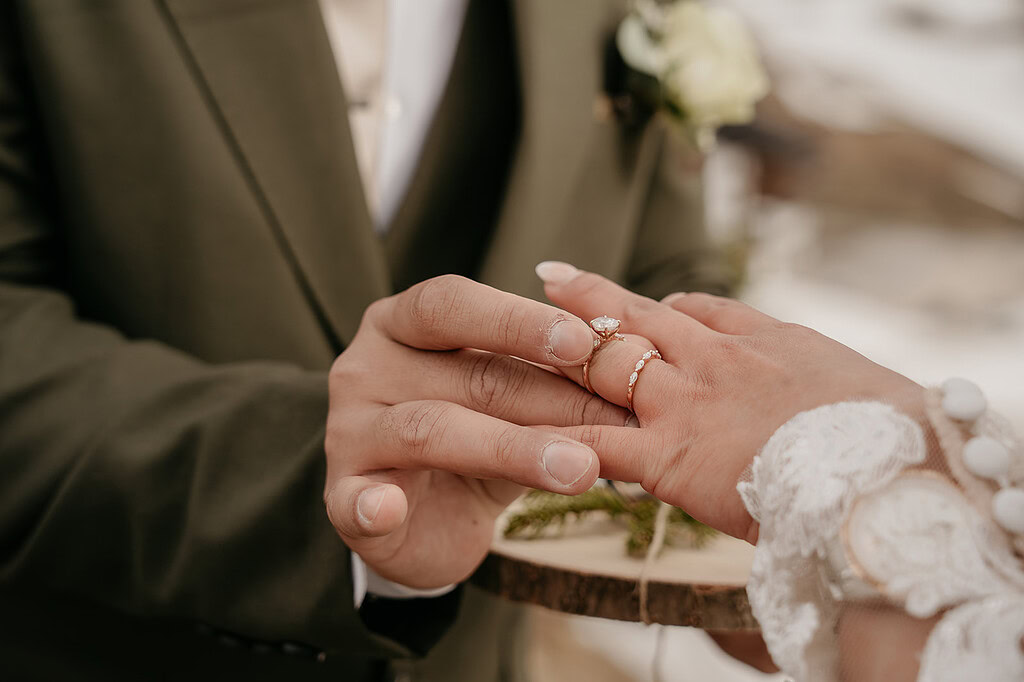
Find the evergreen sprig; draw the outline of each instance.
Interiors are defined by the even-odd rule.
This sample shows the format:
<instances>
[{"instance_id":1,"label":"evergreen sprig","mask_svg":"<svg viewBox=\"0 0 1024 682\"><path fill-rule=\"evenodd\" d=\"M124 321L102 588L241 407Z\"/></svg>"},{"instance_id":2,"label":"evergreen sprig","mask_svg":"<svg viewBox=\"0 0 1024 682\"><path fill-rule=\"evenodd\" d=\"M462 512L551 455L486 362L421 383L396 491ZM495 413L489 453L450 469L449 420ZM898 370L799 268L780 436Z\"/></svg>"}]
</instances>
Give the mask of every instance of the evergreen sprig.
<instances>
[{"instance_id":1,"label":"evergreen sprig","mask_svg":"<svg viewBox=\"0 0 1024 682\"><path fill-rule=\"evenodd\" d=\"M600 486L576 496L567 496L541 491L533 491L524 498L524 509L510 516L504 533L505 537L537 538L554 525L560 530L571 520L577 520L593 513L606 513L610 518L624 520L629 531L625 548L631 556L644 556L653 538L655 519L659 503L655 498L647 496L634 499L625 496L613 488ZM669 517L665 545L699 547L715 534L714 530L694 519L681 509L673 507Z\"/></svg>"}]
</instances>

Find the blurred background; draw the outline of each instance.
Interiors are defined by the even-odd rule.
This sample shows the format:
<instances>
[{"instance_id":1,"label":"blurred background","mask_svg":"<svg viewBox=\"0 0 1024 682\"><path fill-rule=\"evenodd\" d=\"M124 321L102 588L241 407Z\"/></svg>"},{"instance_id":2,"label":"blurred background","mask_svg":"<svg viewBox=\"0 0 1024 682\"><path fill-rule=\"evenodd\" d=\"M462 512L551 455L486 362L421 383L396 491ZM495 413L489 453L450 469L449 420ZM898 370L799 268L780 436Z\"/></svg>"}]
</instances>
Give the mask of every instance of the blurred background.
<instances>
[{"instance_id":1,"label":"blurred background","mask_svg":"<svg viewBox=\"0 0 1024 682\"><path fill-rule=\"evenodd\" d=\"M968 377L983 387L992 404L1024 432L1024 0L720 0L740 13L754 31L773 82L773 94L761 104L755 125L726 131L704 166L709 224L716 240L731 252L745 275L741 298L779 318L808 325L923 383L937 383L952 375ZM527 649L534 680L747 682L774 679L725 657L701 631L580 618L534 609Z\"/></svg>"}]
</instances>

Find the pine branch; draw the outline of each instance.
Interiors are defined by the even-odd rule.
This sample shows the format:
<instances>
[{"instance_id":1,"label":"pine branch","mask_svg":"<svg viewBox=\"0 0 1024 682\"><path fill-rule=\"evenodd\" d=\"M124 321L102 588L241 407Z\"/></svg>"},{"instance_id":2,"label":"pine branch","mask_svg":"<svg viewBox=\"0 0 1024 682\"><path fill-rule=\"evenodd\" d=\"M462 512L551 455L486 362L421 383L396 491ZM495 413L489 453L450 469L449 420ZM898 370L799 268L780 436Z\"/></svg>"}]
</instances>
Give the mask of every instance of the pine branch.
<instances>
[{"instance_id":1,"label":"pine branch","mask_svg":"<svg viewBox=\"0 0 1024 682\"><path fill-rule=\"evenodd\" d=\"M631 499L608 487L596 487L580 495L572 497L534 490L524 499L525 509L510 516L504 533L506 537L538 537L553 526L562 529L571 520L577 520L590 514L602 512L614 519L625 519L629 532L625 548L630 555L644 555L652 540L654 532L654 522L659 502L651 496ZM673 508L669 521L666 545L700 547L714 534L714 530L694 519L680 509Z\"/></svg>"}]
</instances>

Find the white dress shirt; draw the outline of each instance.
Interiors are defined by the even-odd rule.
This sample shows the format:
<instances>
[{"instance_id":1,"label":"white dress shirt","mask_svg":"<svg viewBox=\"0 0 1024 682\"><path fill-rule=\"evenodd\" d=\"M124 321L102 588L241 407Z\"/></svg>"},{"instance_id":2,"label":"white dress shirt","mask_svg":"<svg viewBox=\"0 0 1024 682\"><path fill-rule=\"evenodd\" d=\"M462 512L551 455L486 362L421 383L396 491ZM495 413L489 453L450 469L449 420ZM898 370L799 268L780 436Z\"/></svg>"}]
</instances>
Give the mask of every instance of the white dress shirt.
<instances>
[{"instance_id":1,"label":"white dress shirt","mask_svg":"<svg viewBox=\"0 0 1024 682\"><path fill-rule=\"evenodd\" d=\"M319 0L324 22L349 107L349 120L356 156L367 204L378 232L384 233L400 206L416 168L423 145L448 80L468 0ZM355 606L359 608L368 592L384 597L401 598L438 596L449 592L454 585L432 590L417 590L383 579L352 552L352 563Z\"/></svg>"},{"instance_id":2,"label":"white dress shirt","mask_svg":"<svg viewBox=\"0 0 1024 682\"><path fill-rule=\"evenodd\" d=\"M446 85L461 31L467 0L319 0L340 77L349 103L349 120L365 196L378 231L384 232L400 206L418 163L420 153Z\"/></svg>"}]
</instances>

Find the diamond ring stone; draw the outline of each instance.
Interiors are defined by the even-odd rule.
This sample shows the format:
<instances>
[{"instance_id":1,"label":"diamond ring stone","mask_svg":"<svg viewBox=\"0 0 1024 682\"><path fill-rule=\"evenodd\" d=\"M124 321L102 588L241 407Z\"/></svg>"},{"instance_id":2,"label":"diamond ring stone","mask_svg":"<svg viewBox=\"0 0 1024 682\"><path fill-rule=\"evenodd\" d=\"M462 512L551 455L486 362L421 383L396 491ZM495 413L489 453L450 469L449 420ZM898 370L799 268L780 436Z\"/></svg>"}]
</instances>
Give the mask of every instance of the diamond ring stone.
<instances>
[{"instance_id":1,"label":"diamond ring stone","mask_svg":"<svg viewBox=\"0 0 1024 682\"><path fill-rule=\"evenodd\" d=\"M621 324L620 320L604 315L592 319L590 323L591 328L595 331L602 340L607 340L613 337L619 330Z\"/></svg>"},{"instance_id":2,"label":"diamond ring stone","mask_svg":"<svg viewBox=\"0 0 1024 682\"><path fill-rule=\"evenodd\" d=\"M595 339L593 345L594 353L605 343L611 341L625 341L625 337L618 333L620 326L620 320L606 315L602 315L591 320L590 325L599 338ZM594 354L583 365L583 385L591 394L595 392L590 382L590 364Z\"/></svg>"},{"instance_id":3,"label":"diamond ring stone","mask_svg":"<svg viewBox=\"0 0 1024 682\"><path fill-rule=\"evenodd\" d=\"M626 406L630 412L634 412L633 405L633 396L636 385L640 375L651 359L663 359L660 353L657 349L651 349L644 353L640 360L638 360L629 378L627 387L626 400Z\"/></svg>"}]
</instances>

